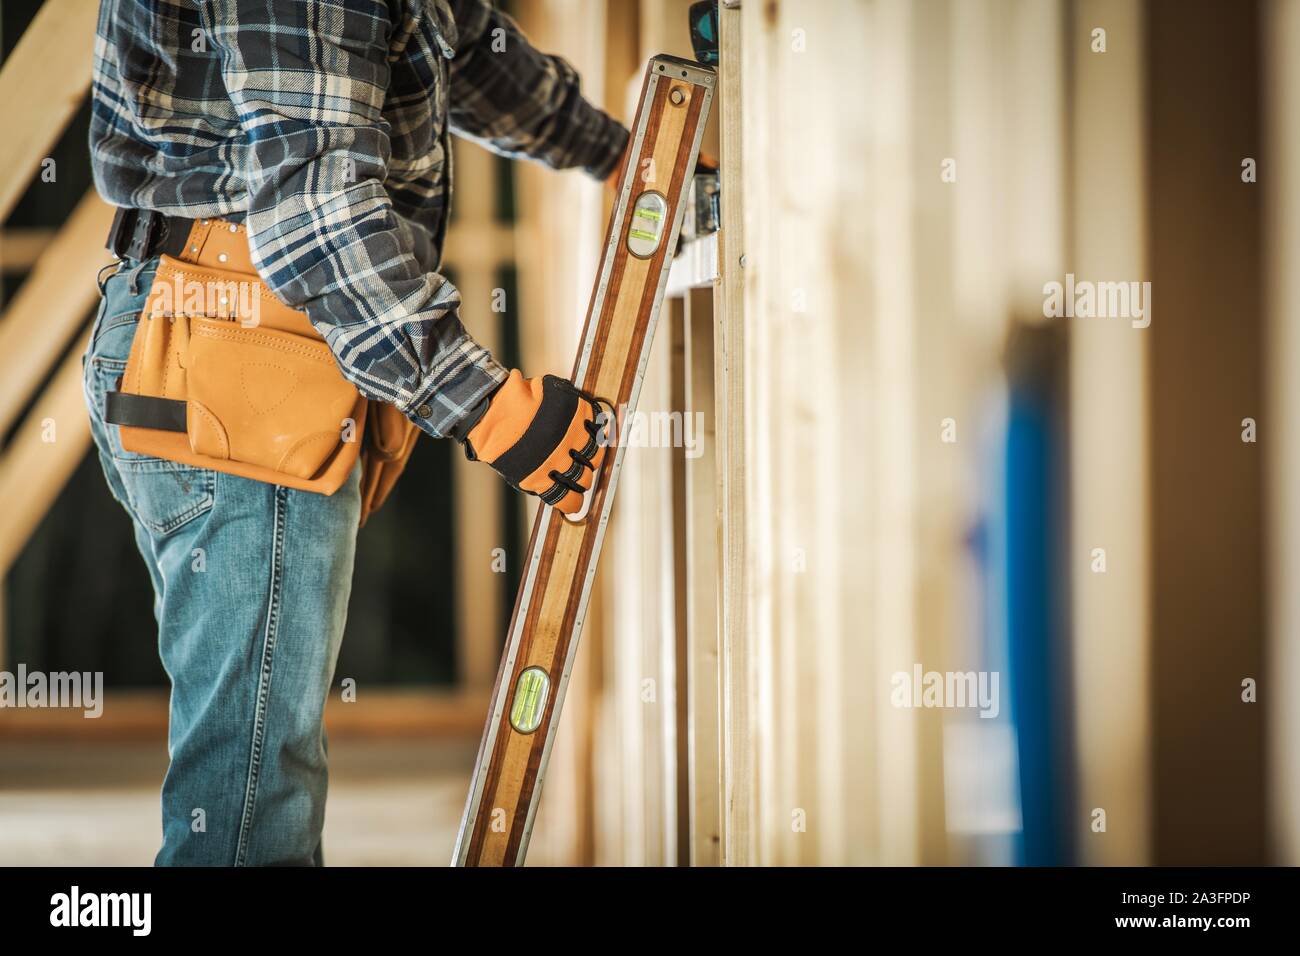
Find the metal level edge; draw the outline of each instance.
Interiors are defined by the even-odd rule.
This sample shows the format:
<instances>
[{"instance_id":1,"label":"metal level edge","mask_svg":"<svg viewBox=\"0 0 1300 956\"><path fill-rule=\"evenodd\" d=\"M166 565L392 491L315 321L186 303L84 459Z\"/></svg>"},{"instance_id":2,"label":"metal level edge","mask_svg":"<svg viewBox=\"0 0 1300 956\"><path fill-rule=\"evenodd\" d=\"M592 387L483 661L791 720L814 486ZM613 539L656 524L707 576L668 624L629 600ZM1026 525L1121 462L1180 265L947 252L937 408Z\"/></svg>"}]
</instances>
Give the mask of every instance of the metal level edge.
<instances>
[{"instance_id":1,"label":"metal level edge","mask_svg":"<svg viewBox=\"0 0 1300 956\"><path fill-rule=\"evenodd\" d=\"M717 78L716 70L712 67L670 54L658 54L649 61L652 73L666 75L687 80L692 83L706 88L711 92L716 84Z\"/></svg>"}]
</instances>

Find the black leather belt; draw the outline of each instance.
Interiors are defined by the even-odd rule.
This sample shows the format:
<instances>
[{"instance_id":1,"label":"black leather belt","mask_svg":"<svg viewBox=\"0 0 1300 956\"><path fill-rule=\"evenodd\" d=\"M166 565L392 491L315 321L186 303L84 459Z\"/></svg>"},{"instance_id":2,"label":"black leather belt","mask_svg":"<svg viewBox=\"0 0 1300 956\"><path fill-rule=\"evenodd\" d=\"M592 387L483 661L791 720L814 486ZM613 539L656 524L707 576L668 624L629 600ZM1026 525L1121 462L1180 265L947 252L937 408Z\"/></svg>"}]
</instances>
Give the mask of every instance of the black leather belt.
<instances>
[{"instance_id":1,"label":"black leather belt","mask_svg":"<svg viewBox=\"0 0 1300 956\"><path fill-rule=\"evenodd\" d=\"M129 258L140 261L164 254L178 258L184 250L194 219L172 216L149 210L121 207L116 210L106 246L117 258Z\"/></svg>"}]
</instances>

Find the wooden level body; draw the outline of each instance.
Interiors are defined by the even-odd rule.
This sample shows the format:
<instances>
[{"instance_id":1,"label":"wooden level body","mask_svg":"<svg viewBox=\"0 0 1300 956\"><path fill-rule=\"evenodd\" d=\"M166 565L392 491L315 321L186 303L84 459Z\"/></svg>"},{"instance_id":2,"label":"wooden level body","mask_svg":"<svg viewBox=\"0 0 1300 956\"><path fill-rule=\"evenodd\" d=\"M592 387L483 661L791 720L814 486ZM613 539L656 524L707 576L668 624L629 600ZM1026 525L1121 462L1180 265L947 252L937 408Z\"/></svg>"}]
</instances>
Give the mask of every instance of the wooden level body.
<instances>
[{"instance_id":1,"label":"wooden level body","mask_svg":"<svg viewBox=\"0 0 1300 956\"><path fill-rule=\"evenodd\" d=\"M455 849L453 865L480 866L523 864L545 774L625 451L616 438L584 519L573 523L546 505L539 509ZM628 161L622 170L604 250L572 378L579 388L614 407L620 419L634 413L703 131L711 104L716 78L713 69L671 56L657 56L649 62L633 127Z\"/></svg>"}]
</instances>

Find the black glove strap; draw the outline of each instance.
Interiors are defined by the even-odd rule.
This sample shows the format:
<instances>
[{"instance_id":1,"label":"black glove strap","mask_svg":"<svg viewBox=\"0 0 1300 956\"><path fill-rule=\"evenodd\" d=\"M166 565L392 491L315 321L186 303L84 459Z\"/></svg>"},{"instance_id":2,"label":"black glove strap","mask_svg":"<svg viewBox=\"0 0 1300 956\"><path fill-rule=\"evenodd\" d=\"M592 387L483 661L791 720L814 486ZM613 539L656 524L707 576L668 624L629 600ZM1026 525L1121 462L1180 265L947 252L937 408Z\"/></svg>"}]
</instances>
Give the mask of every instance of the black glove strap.
<instances>
[{"instance_id":1,"label":"black glove strap","mask_svg":"<svg viewBox=\"0 0 1300 956\"><path fill-rule=\"evenodd\" d=\"M569 382L556 376L548 375L543 377L543 397L535 416L518 441L491 464L504 477L516 486L539 468L562 443L576 413L581 396Z\"/></svg>"}]
</instances>

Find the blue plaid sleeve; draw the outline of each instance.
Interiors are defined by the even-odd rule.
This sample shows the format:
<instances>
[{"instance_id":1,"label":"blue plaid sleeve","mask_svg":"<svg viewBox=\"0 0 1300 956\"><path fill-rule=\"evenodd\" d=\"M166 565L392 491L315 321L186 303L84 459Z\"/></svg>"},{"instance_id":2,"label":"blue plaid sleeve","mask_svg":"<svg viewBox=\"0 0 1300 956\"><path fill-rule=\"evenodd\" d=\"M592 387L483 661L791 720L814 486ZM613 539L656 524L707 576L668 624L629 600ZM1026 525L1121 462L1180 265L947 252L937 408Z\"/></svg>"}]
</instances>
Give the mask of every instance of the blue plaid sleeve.
<instances>
[{"instance_id":1,"label":"blue plaid sleeve","mask_svg":"<svg viewBox=\"0 0 1300 956\"><path fill-rule=\"evenodd\" d=\"M449 117L453 131L503 155L538 160L555 169L580 168L600 179L611 174L629 139L628 131L618 122L589 103L581 94L580 79L573 67L560 57L542 54L532 47L510 17L480 0L452 0L457 38L455 56L451 63Z\"/></svg>"},{"instance_id":2,"label":"blue plaid sleeve","mask_svg":"<svg viewBox=\"0 0 1300 956\"><path fill-rule=\"evenodd\" d=\"M304 310L331 348L344 375L367 397L393 403L429 434L444 438L506 377L506 372L464 329L458 317L459 293L443 276L422 267L414 251L413 226L399 216L385 187L392 129L381 115L389 85L389 58L393 29L386 3L375 0L272 0L203 0L205 27L221 60L220 74L248 141L241 168L247 184L247 225L254 262L266 284L287 304Z\"/></svg>"}]
</instances>

